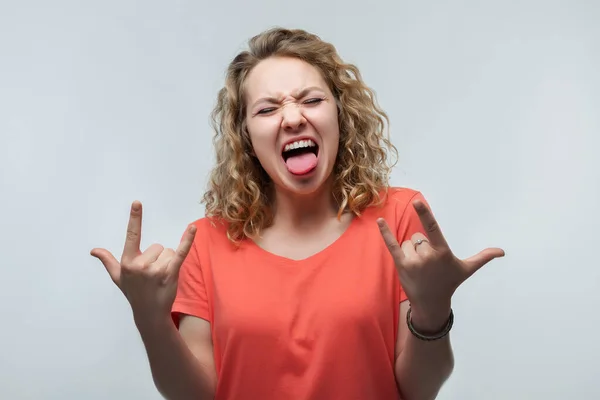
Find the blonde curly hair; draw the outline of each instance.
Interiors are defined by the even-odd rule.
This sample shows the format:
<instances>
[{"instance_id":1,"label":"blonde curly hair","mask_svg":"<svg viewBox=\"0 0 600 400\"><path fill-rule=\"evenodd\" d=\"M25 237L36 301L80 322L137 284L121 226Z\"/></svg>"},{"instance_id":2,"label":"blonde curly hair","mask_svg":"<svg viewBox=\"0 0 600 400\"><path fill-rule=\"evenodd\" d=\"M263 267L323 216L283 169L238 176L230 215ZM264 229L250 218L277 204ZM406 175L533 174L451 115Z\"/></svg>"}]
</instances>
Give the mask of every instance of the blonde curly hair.
<instances>
[{"instance_id":1,"label":"blonde curly hair","mask_svg":"<svg viewBox=\"0 0 600 400\"><path fill-rule=\"evenodd\" d=\"M377 104L374 93L364 82L357 67L342 60L333 45L323 41L316 35L297 29L273 28L251 38L248 43L249 49L238 54L229 65L224 86L218 93L217 103L211 115L212 125L215 131L213 141L216 153L216 164L211 172L207 189L202 200L206 207L206 217L226 223L228 238L234 242L258 236L263 229L271 225L273 218L273 189L271 180L254 155L246 127L245 83L249 73L260 61L273 57L292 57L300 59L319 69L335 98L338 107L340 136L339 149L333 173L333 197L338 207L338 219L345 211L360 215L365 208L382 203L387 192L389 176L397 160L397 150L389 140L389 121L387 115ZM393 162L388 162L388 154L391 150L395 158Z\"/></svg>"}]
</instances>

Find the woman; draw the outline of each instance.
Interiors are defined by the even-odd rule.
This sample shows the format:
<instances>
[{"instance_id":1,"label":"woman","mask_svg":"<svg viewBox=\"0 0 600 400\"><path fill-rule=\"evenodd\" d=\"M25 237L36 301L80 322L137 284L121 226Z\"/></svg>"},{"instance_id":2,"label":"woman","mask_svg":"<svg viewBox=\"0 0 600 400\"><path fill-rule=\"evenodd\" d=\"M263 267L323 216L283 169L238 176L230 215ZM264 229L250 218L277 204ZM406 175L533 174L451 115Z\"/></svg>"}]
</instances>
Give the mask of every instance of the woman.
<instances>
[{"instance_id":1,"label":"woman","mask_svg":"<svg viewBox=\"0 0 600 400\"><path fill-rule=\"evenodd\" d=\"M140 253L141 203L133 202L124 251L120 263L105 249L92 250L130 302L137 327L144 342L156 386L167 399L403 399L407 400L434 399L453 369L453 357L448 334L454 320L450 301L457 287L482 266L504 253L499 249L488 249L469 259L461 261L452 254L421 194L406 188L388 188L388 152L395 150L384 134L386 114L378 108L355 67L341 61L333 46L302 30L271 29L249 40L249 50L238 55L229 66L225 87L220 92L214 114L217 161L205 196L206 216L188 227L176 252L156 244Z\"/></svg>"}]
</instances>

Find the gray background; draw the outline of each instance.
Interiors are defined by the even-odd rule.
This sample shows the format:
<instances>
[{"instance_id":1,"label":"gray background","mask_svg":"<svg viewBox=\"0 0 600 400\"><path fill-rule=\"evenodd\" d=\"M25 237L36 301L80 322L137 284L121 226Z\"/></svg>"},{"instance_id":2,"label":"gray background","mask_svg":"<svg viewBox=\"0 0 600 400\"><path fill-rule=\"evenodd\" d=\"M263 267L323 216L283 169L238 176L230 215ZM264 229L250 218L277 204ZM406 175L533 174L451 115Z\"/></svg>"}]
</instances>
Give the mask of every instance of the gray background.
<instances>
[{"instance_id":1,"label":"gray background","mask_svg":"<svg viewBox=\"0 0 600 400\"><path fill-rule=\"evenodd\" d=\"M457 319L452 335L457 358L456 371L439 396L440 400L600 399L598 343L600 291L599 239L600 161L595 156L600 145L600 5L598 1L457 1L453 2L361 1L145 1L0 1L0 20L0 399L159 399L152 382L145 354L126 302L99 262L88 255L92 246L106 247L120 255L130 202L139 198L145 205L143 246L156 242L175 247L186 225L204 214L199 202L213 158L208 117L227 64L250 36L275 25L305 28L334 43L344 59L357 64L391 118L392 137L402 156L392 183L421 190L430 202L456 254L467 257L487 246L503 246L508 256L487 266L462 287L453 300Z\"/></svg>"}]
</instances>

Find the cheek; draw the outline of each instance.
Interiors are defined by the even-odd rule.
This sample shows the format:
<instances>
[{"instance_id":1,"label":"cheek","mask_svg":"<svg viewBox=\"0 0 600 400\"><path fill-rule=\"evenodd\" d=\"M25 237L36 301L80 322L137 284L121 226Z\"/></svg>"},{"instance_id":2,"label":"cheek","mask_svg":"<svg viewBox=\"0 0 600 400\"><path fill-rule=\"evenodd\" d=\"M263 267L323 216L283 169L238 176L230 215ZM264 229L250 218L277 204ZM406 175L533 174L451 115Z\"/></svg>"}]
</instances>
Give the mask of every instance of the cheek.
<instances>
[{"instance_id":1,"label":"cheek","mask_svg":"<svg viewBox=\"0 0 600 400\"><path fill-rule=\"evenodd\" d=\"M331 118L328 122L326 135L324 139L328 144L329 152L330 156L335 159L339 150L340 134L339 125L337 114Z\"/></svg>"},{"instance_id":2,"label":"cheek","mask_svg":"<svg viewBox=\"0 0 600 400\"><path fill-rule=\"evenodd\" d=\"M330 136L334 135L337 136L339 131L339 124L337 110L336 106L327 105L327 107L305 110L304 115L311 125L323 136Z\"/></svg>"},{"instance_id":3,"label":"cheek","mask_svg":"<svg viewBox=\"0 0 600 400\"><path fill-rule=\"evenodd\" d=\"M262 142L270 140L275 140L277 136L279 129L281 125L281 120L274 115L273 116L263 117L259 117L252 120L247 123L247 128L252 142L256 141L260 141Z\"/></svg>"},{"instance_id":4,"label":"cheek","mask_svg":"<svg viewBox=\"0 0 600 400\"><path fill-rule=\"evenodd\" d=\"M320 118L318 124L317 129L321 135L324 141L329 144L329 147L333 145L338 146L340 134L339 129L339 123L337 118L337 114L332 115L327 115L326 118Z\"/></svg>"},{"instance_id":5,"label":"cheek","mask_svg":"<svg viewBox=\"0 0 600 400\"><path fill-rule=\"evenodd\" d=\"M278 126L276 121L270 118L264 118L259 121L253 121L252 124L248 124L247 127L251 144L255 154L261 163L263 163L276 154L273 150L277 139Z\"/></svg>"}]
</instances>

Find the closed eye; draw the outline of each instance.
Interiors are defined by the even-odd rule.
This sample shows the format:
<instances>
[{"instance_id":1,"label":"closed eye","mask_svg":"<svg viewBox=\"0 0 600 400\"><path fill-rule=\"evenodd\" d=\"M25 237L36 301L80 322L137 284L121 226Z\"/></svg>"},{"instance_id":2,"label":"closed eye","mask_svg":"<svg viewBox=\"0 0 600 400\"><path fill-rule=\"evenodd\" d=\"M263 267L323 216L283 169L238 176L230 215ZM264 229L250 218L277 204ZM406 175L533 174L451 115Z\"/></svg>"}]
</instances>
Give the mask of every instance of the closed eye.
<instances>
[{"instance_id":1,"label":"closed eye","mask_svg":"<svg viewBox=\"0 0 600 400\"><path fill-rule=\"evenodd\" d=\"M267 114L275 110L274 106L269 108L265 108L258 111L257 114Z\"/></svg>"},{"instance_id":2,"label":"closed eye","mask_svg":"<svg viewBox=\"0 0 600 400\"><path fill-rule=\"evenodd\" d=\"M311 105L315 105L320 103L326 99L320 98L312 98L307 100L306 100L301 104ZM267 108L264 108L255 113L258 115L263 115L268 114L276 110L276 107L271 107Z\"/></svg>"},{"instance_id":3,"label":"closed eye","mask_svg":"<svg viewBox=\"0 0 600 400\"><path fill-rule=\"evenodd\" d=\"M303 104L317 104L323 101L325 99L319 98L311 98L313 99L309 99L303 102Z\"/></svg>"}]
</instances>

